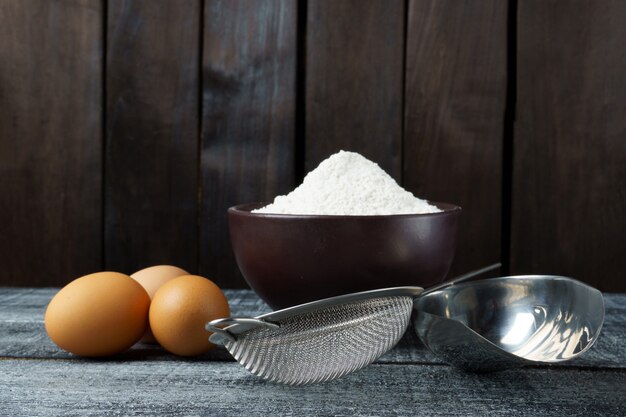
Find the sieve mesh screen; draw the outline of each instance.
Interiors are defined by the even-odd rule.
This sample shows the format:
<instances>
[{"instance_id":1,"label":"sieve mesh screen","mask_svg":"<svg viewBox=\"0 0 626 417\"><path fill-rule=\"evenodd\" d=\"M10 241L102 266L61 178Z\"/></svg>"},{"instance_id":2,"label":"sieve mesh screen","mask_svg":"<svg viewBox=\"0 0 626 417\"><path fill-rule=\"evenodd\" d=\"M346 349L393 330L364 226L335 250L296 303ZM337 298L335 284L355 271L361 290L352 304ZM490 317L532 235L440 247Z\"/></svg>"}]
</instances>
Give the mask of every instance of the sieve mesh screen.
<instances>
[{"instance_id":1,"label":"sieve mesh screen","mask_svg":"<svg viewBox=\"0 0 626 417\"><path fill-rule=\"evenodd\" d=\"M227 342L226 347L236 360L246 367L251 373L271 381L295 385L328 381L357 370L373 362L397 343L405 332L409 322L413 305L413 296L388 296L351 302L323 308L273 322L280 325L279 329L256 328L238 335L236 342Z\"/></svg>"}]
</instances>

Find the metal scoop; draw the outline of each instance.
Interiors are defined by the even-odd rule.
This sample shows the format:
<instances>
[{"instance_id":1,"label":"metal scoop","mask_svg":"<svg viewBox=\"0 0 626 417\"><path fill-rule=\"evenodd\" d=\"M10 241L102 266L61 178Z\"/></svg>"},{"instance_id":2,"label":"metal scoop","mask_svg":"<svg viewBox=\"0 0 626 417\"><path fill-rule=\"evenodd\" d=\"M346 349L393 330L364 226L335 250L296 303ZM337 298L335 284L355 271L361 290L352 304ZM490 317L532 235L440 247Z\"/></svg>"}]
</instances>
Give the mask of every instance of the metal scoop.
<instances>
[{"instance_id":1,"label":"metal scoop","mask_svg":"<svg viewBox=\"0 0 626 417\"><path fill-rule=\"evenodd\" d=\"M573 279L559 276L530 275L495 278L449 286L422 295L415 300L415 310L414 327L419 337L430 350L447 362L463 369L473 371L490 371L536 363L551 363L573 359L586 351L597 341L604 319L604 301L600 291Z\"/></svg>"},{"instance_id":2,"label":"metal scoop","mask_svg":"<svg viewBox=\"0 0 626 417\"><path fill-rule=\"evenodd\" d=\"M397 287L349 294L312 302L251 318L225 318L212 321L206 325L206 329L214 333L209 337L211 342L224 345L234 358L250 372L267 380L293 385L298 385L332 380L362 368L376 360L394 346L404 334L409 324L413 306L413 300L424 291L419 287ZM498 267L497 264L464 275L429 290L432 291L457 282L463 281Z\"/></svg>"}]
</instances>

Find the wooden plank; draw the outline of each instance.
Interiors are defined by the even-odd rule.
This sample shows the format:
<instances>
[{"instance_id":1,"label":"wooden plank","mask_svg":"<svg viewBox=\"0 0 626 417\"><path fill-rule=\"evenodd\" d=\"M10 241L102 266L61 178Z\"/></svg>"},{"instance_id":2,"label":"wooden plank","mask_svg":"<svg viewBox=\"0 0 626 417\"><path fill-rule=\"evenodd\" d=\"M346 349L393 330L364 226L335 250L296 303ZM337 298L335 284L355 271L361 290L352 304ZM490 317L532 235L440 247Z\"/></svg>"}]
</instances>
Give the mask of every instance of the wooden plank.
<instances>
[{"instance_id":1,"label":"wooden plank","mask_svg":"<svg viewBox=\"0 0 626 417\"><path fill-rule=\"evenodd\" d=\"M156 2L148 0L109 0L108 5L106 83L107 92L106 115L105 244L106 269L130 273L153 264L173 264L192 272L197 270L197 216L199 113L200 0Z\"/></svg>"},{"instance_id":2,"label":"wooden plank","mask_svg":"<svg viewBox=\"0 0 626 417\"><path fill-rule=\"evenodd\" d=\"M459 2L452 0L411 0L409 4L406 55L404 163L403 175L405 188L419 196L436 201L452 202L463 207L463 212L459 229L457 250L450 277L499 261L501 254L501 187L504 117L507 87L507 2L498 0L471 2Z\"/></svg>"},{"instance_id":3,"label":"wooden plank","mask_svg":"<svg viewBox=\"0 0 626 417\"><path fill-rule=\"evenodd\" d=\"M622 277L626 266L624 231L626 227L626 195L624 185L626 181L626 80L624 76L626 69L626 3L622 1L602 1L560 2L531 0L519 2L518 23L518 83L515 141L511 267L515 273L552 273L573 276L606 291L626 291L626 281Z\"/></svg>"},{"instance_id":4,"label":"wooden plank","mask_svg":"<svg viewBox=\"0 0 626 417\"><path fill-rule=\"evenodd\" d=\"M341 149L355 151L376 162L397 180L401 179L403 50L404 38L404 0L376 0L364 2L356 0L309 0L307 13L306 48L306 64L305 169L310 172L325 158Z\"/></svg>"},{"instance_id":5,"label":"wooden plank","mask_svg":"<svg viewBox=\"0 0 626 417\"><path fill-rule=\"evenodd\" d=\"M45 307L57 289L0 289L0 357L25 358L76 358L61 350L50 341L45 332L43 320ZM606 317L601 336L594 348L578 359L555 365L561 367L626 369L626 347L623 342L626 338L626 328L623 324L626 317L626 294L607 294L605 298L606 306ZM379 359L377 363L398 364L404 363L423 364L443 364L440 360L427 350L418 339L411 327L397 346ZM233 316L254 316L270 311L269 307L258 298L251 290L225 290ZM144 345L136 345L131 351L117 357L118 360L139 359L146 360L177 360L179 359L157 348ZM233 360L225 350L217 349L196 359L214 361L228 361Z\"/></svg>"},{"instance_id":6,"label":"wooden plank","mask_svg":"<svg viewBox=\"0 0 626 417\"><path fill-rule=\"evenodd\" d=\"M426 365L373 365L355 373L329 383L297 387L292 387L268 383L248 374L246 370L234 363L189 361L157 362L2 360L0 364L0 399L4 413L11 416L56 415L68 412L84 416L121 414L137 416L156 415L266 416L270 415L407 416L421 415L444 416L488 415L493 416L617 416L626 414L626 371L561 370L531 369L489 374L462 373L449 367Z\"/></svg>"},{"instance_id":7,"label":"wooden plank","mask_svg":"<svg viewBox=\"0 0 626 417\"><path fill-rule=\"evenodd\" d=\"M0 3L0 119L0 215L3 224L0 234L0 263L3 269L0 279L1 285L61 285L76 277L101 268L102 217L101 212L101 146L102 8L100 0L79 0L71 2L6 0Z\"/></svg>"},{"instance_id":8,"label":"wooden plank","mask_svg":"<svg viewBox=\"0 0 626 417\"><path fill-rule=\"evenodd\" d=\"M297 18L296 1L284 1L206 0L204 18L202 141L201 157L202 185L200 228L200 271L221 286L229 287L246 286L236 267L229 243L226 211L229 206L249 202L271 200L275 195L285 193L293 187L294 175L296 22Z\"/></svg>"}]
</instances>

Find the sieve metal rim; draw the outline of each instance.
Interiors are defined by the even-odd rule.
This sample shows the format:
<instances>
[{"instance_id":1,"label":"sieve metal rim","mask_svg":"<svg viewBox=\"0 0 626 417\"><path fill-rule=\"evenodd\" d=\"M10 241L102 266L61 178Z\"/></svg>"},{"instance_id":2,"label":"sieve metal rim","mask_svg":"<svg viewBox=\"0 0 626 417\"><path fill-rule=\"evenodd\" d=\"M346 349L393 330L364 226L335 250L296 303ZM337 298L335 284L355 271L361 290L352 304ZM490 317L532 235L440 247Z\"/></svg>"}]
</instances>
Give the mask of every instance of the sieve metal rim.
<instances>
[{"instance_id":1,"label":"sieve metal rim","mask_svg":"<svg viewBox=\"0 0 626 417\"><path fill-rule=\"evenodd\" d=\"M407 286L371 290L341 295L294 306L272 312L267 313L251 318L241 318L233 317L214 320L206 324L206 330L214 332L209 338L209 341L216 344L224 345L230 341L235 341L237 336L249 330L259 327L279 327L275 322L288 318L328 307L369 299L388 297L395 297L402 296L415 298L425 290L421 287ZM226 325L226 327L218 327Z\"/></svg>"}]
</instances>

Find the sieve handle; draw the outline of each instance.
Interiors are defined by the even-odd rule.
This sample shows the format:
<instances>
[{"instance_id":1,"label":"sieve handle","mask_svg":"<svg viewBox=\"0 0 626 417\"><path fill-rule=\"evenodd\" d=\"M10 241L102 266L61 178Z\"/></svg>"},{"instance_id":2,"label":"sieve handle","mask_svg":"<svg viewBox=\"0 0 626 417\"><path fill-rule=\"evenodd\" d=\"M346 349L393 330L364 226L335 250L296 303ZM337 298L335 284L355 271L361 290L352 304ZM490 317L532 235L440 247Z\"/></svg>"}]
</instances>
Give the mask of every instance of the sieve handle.
<instances>
[{"instance_id":1,"label":"sieve handle","mask_svg":"<svg viewBox=\"0 0 626 417\"><path fill-rule=\"evenodd\" d=\"M236 342L236 336L229 331L222 327L238 324L252 325L252 327L257 327L261 326L273 329L278 329L280 325L257 318L247 317L230 317L228 318L223 318L214 320L206 324L205 328L206 330L220 335L232 342Z\"/></svg>"},{"instance_id":2,"label":"sieve handle","mask_svg":"<svg viewBox=\"0 0 626 417\"><path fill-rule=\"evenodd\" d=\"M450 286L470 279L477 276L491 271L497 269L501 267L501 263L498 262L489 266L472 271L430 288L426 289L420 296L426 295L427 294Z\"/></svg>"}]
</instances>

